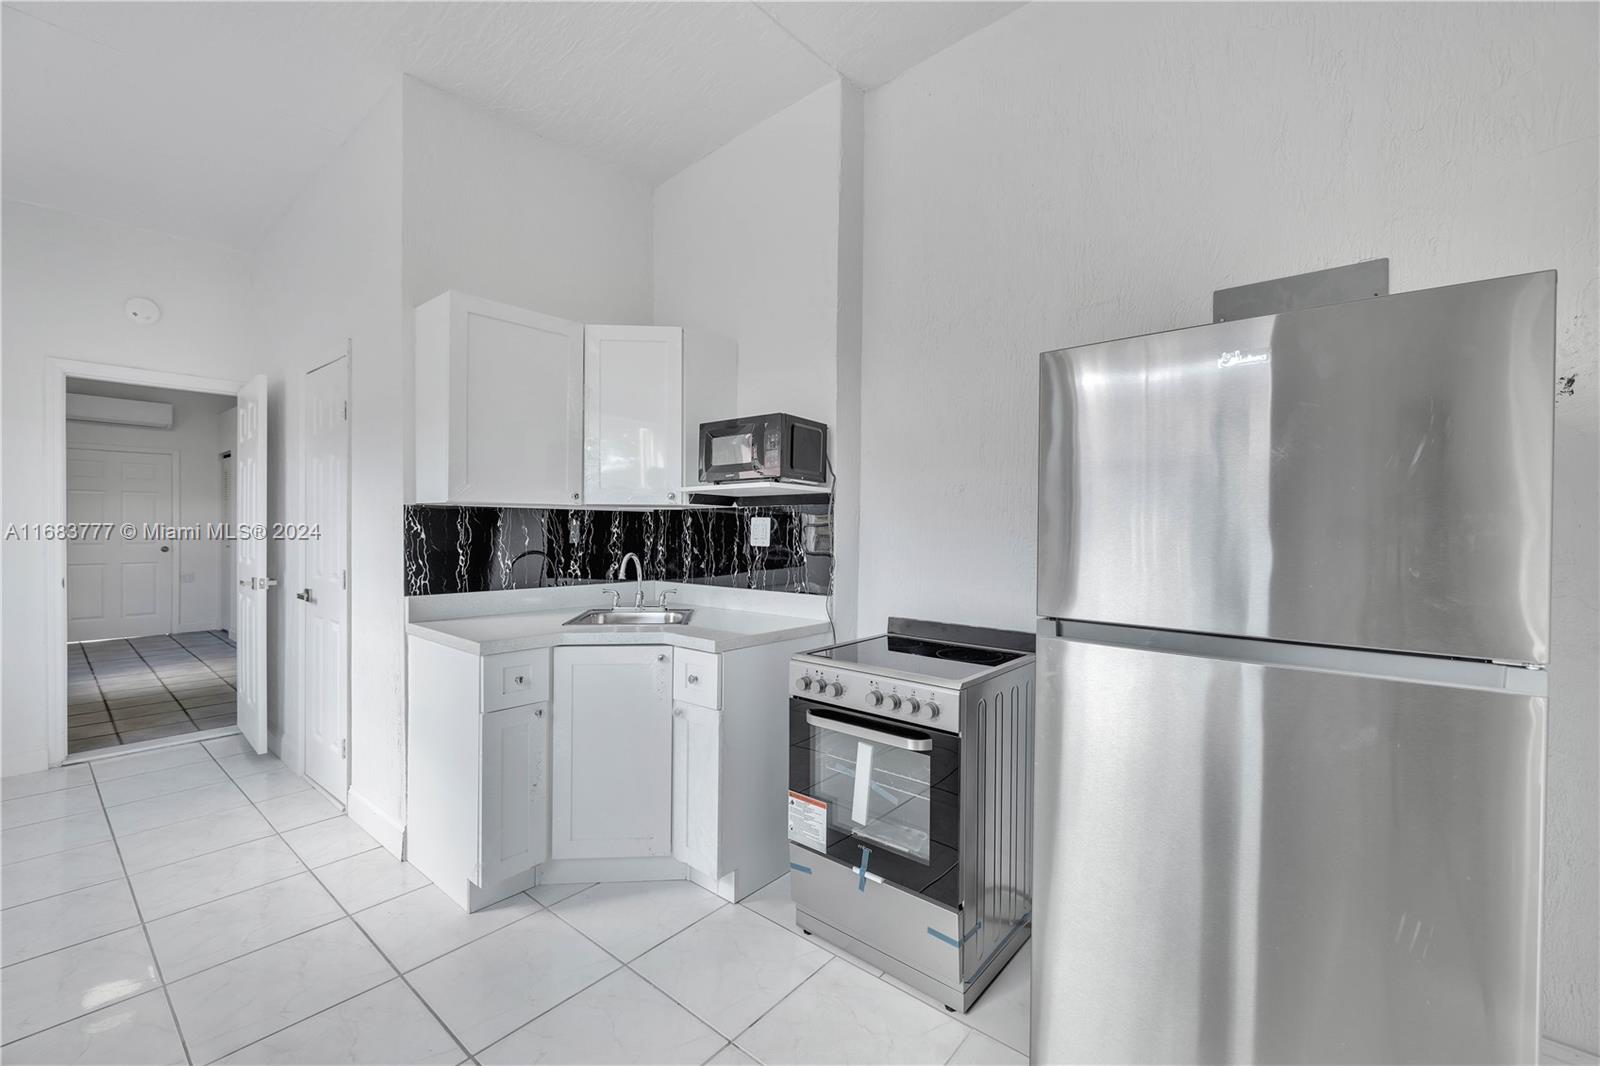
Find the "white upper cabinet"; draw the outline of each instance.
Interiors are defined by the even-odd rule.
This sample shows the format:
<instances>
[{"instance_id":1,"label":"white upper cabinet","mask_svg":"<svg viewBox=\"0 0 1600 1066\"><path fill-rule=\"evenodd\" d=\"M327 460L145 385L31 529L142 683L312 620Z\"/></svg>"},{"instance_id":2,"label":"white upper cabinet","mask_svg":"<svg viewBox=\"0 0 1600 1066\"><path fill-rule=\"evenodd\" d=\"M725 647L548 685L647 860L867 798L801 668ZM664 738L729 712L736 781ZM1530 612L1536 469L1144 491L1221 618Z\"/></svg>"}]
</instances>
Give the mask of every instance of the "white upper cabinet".
<instances>
[{"instance_id":1,"label":"white upper cabinet","mask_svg":"<svg viewBox=\"0 0 1600 1066\"><path fill-rule=\"evenodd\" d=\"M583 325L452 291L416 308L416 496L419 503L570 505L581 501L583 458Z\"/></svg>"},{"instance_id":2,"label":"white upper cabinet","mask_svg":"<svg viewBox=\"0 0 1600 1066\"><path fill-rule=\"evenodd\" d=\"M696 448L699 422L735 416L736 354L733 342L677 327L591 325L585 329L583 409L584 434L583 499L589 505L668 505L682 502L682 486L698 479Z\"/></svg>"}]
</instances>

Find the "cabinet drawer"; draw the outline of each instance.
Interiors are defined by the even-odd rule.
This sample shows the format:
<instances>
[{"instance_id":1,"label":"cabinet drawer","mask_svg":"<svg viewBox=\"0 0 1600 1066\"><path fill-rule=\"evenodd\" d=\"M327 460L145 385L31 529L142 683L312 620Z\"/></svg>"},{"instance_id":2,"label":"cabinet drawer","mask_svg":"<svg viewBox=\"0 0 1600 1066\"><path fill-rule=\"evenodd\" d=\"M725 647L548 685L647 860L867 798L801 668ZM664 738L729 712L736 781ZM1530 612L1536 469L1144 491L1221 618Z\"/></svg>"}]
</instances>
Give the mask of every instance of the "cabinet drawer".
<instances>
[{"instance_id":1,"label":"cabinet drawer","mask_svg":"<svg viewBox=\"0 0 1600 1066\"><path fill-rule=\"evenodd\" d=\"M674 699L713 709L719 708L719 657L714 654L683 649L676 649L674 655Z\"/></svg>"},{"instance_id":2,"label":"cabinet drawer","mask_svg":"<svg viewBox=\"0 0 1600 1066\"><path fill-rule=\"evenodd\" d=\"M546 647L522 652L513 652L483 657L483 711L487 712L520 705L544 701L549 698L550 652Z\"/></svg>"}]
</instances>

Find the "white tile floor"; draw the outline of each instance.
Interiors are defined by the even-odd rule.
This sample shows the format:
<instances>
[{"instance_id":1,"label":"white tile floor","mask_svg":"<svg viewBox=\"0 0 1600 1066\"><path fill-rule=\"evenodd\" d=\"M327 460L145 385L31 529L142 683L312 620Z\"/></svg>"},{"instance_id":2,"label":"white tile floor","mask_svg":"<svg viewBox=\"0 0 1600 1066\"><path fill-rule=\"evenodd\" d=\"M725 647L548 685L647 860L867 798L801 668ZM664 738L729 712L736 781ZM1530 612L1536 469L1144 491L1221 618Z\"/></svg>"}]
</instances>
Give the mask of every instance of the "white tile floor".
<instances>
[{"instance_id":1,"label":"white tile floor","mask_svg":"<svg viewBox=\"0 0 1600 1066\"><path fill-rule=\"evenodd\" d=\"M236 723L236 646L220 630L74 643L67 645L69 682L68 751L73 754L232 726Z\"/></svg>"},{"instance_id":2,"label":"white tile floor","mask_svg":"<svg viewBox=\"0 0 1600 1066\"><path fill-rule=\"evenodd\" d=\"M241 738L229 737L5 780L0 810L0 965L0 1060L6 1063L617 1063L1024 1063L1029 1009L1026 948L968 1016L951 1016L862 963L794 930L786 877L735 906L686 882L544 886L471 916L461 912L411 867L395 860L309 784L272 759L246 754Z\"/></svg>"}]
</instances>

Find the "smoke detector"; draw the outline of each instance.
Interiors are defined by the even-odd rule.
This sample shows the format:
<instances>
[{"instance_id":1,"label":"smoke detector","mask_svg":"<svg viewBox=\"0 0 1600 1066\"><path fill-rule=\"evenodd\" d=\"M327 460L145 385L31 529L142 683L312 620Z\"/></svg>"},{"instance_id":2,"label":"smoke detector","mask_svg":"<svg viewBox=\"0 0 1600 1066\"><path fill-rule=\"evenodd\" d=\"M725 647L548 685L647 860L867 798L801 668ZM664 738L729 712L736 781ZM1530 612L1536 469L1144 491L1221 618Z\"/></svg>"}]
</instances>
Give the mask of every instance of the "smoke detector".
<instances>
[{"instance_id":1,"label":"smoke detector","mask_svg":"<svg viewBox=\"0 0 1600 1066\"><path fill-rule=\"evenodd\" d=\"M162 313L161 309L155 301L142 297L130 297L124 305L125 313L132 322L141 325L150 325L159 321Z\"/></svg>"}]
</instances>

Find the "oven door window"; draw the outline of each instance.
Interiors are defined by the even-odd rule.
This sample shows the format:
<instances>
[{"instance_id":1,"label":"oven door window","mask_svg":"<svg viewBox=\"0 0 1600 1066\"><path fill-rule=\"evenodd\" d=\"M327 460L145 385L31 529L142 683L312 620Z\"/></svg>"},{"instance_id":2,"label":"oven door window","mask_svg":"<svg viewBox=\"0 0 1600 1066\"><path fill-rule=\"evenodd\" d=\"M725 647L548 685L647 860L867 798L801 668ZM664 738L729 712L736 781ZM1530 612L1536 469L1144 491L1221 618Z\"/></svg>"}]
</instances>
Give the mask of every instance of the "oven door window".
<instances>
[{"instance_id":1,"label":"oven door window","mask_svg":"<svg viewBox=\"0 0 1600 1066\"><path fill-rule=\"evenodd\" d=\"M865 860L870 873L922 894L955 868L959 805L952 787L959 742L947 735L796 700L791 720L791 787L827 805L827 854L856 868ZM951 899L940 901L955 906L955 878L948 879Z\"/></svg>"}]
</instances>

